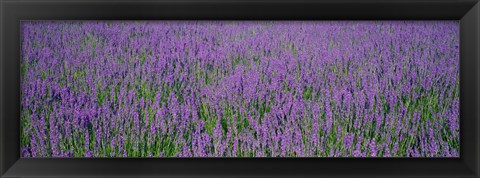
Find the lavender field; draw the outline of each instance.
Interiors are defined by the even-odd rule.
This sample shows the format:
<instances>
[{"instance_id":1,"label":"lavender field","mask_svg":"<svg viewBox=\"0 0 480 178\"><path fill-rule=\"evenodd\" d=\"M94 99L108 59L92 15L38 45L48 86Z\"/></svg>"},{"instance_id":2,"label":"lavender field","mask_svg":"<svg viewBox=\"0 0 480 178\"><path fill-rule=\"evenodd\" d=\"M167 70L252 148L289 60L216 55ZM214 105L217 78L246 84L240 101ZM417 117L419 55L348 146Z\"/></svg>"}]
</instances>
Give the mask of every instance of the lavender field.
<instances>
[{"instance_id":1,"label":"lavender field","mask_svg":"<svg viewBox=\"0 0 480 178\"><path fill-rule=\"evenodd\" d=\"M320 21L316 22L258 21L24 21L22 25L21 70L21 157L459 157L460 148L459 109L459 21Z\"/></svg>"}]
</instances>

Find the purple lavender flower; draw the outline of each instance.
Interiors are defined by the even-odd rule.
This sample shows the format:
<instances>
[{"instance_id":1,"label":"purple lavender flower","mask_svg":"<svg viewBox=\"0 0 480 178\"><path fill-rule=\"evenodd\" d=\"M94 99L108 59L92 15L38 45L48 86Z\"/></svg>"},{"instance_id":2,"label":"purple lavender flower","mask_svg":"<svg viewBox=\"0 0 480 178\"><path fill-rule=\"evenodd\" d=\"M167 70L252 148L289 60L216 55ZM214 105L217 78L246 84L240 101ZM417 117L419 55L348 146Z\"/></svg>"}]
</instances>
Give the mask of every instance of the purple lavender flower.
<instances>
[{"instance_id":1,"label":"purple lavender flower","mask_svg":"<svg viewBox=\"0 0 480 178\"><path fill-rule=\"evenodd\" d=\"M455 21L328 21L309 22L245 21L240 22L214 21L145 21L141 22L73 21L26 21L22 24L21 55L21 157L28 157L429 157L458 157L460 149L459 106L459 23Z\"/></svg>"}]
</instances>

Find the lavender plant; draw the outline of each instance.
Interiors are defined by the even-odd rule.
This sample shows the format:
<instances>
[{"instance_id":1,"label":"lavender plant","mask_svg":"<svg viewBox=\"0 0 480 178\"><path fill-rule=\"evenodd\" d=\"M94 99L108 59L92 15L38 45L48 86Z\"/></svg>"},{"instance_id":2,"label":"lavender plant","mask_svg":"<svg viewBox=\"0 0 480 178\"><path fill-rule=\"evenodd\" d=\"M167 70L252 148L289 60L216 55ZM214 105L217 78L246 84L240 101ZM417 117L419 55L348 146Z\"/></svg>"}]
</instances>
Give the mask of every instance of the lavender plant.
<instances>
[{"instance_id":1,"label":"lavender plant","mask_svg":"<svg viewBox=\"0 0 480 178\"><path fill-rule=\"evenodd\" d=\"M21 72L21 157L459 157L459 23L455 21L321 21L317 22L237 21L30 21L22 23Z\"/></svg>"}]
</instances>

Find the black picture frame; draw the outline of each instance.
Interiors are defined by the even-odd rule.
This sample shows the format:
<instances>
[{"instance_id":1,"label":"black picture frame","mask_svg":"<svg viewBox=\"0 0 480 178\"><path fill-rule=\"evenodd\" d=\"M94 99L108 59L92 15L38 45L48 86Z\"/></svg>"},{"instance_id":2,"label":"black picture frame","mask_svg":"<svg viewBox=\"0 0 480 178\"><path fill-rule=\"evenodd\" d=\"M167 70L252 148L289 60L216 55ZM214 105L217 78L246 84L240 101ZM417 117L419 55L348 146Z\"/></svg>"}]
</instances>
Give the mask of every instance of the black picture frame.
<instances>
[{"instance_id":1,"label":"black picture frame","mask_svg":"<svg viewBox=\"0 0 480 178\"><path fill-rule=\"evenodd\" d=\"M0 177L157 177L446 177L457 178L480 177L480 106L480 5L479 0L260 0L96 0L0 0L1 18L0 85ZM20 105L20 74L19 70L20 54L20 21L25 20L185 20L195 20L460 20L460 83L461 147L460 158L70 158L40 158L30 159L20 158L20 131L19 127Z\"/></svg>"}]
</instances>

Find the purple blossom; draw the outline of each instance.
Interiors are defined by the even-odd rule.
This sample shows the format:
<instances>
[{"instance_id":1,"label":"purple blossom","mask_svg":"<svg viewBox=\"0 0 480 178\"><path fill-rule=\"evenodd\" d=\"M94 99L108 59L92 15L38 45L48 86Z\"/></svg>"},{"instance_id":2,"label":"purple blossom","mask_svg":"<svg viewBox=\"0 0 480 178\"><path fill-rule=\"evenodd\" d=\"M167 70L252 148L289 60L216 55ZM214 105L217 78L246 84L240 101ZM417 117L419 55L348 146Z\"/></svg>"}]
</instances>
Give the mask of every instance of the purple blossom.
<instances>
[{"instance_id":1,"label":"purple blossom","mask_svg":"<svg viewBox=\"0 0 480 178\"><path fill-rule=\"evenodd\" d=\"M21 73L21 157L28 157L429 157L458 157L460 152L459 103L459 23L455 21L321 21L315 22L245 21L239 22L217 21L145 21L141 22L71 21L26 21L22 24Z\"/></svg>"}]
</instances>

